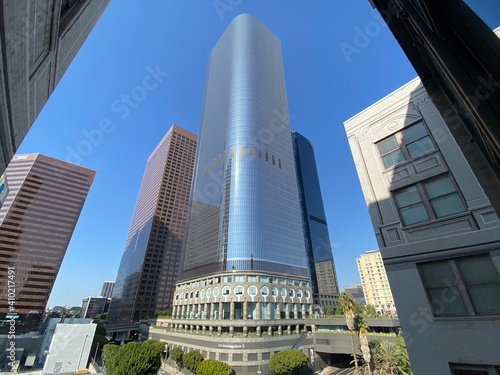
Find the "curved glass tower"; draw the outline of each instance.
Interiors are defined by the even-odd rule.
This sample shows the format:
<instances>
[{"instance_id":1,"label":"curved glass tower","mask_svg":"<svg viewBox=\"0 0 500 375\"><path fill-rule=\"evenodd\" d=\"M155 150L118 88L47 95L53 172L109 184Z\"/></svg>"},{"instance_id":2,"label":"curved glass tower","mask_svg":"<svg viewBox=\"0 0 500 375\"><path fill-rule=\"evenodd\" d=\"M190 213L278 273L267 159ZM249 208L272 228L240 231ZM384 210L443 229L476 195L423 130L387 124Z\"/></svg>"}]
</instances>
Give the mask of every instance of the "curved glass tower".
<instances>
[{"instance_id":1,"label":"curved glass tower","mask_svg":"<svg viewBox=\"0 0 500 375\"><path fill-rule=\"evenodd\" d=\"M199 146L192 189L186 240L180 280L226 271L263 271L308 278L308 273L290 129L280 42L261 22L251 15L244 14L235 18L212 50L209 60L199 138Z\"/></svg>"}]
</instances>

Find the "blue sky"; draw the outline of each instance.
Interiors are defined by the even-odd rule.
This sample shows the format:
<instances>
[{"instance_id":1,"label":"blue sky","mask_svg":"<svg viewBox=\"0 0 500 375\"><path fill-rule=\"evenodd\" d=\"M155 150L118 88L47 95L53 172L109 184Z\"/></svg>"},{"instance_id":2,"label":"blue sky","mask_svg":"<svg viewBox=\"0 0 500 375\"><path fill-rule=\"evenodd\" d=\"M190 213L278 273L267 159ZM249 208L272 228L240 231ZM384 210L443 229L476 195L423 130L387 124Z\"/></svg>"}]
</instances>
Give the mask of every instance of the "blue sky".
<instances>
[{"instance_id":1,"label":"blue sky","mask_svg":"<svg viewBox=\"0 0 500 375\"><path fill-rule=\"evenodd\" d=\"M325 207L340 287L359 282L355 258L368 250L378 248L344 130L343 122L415 77L416 74L385 24L366 0L335 1L251 0L213 0L190 2L183 0L113 0L105 12L52 95L17 153L40 153L77 163L98 171L76 228L49 301L49 305L80 305L83 297L99 294L103 281L115 279L147 158L173 122L198 134L207 62L210 51L231 20L238 14L251 13L261 20L281 41L292 128L309 138L314 145Z\"/></svg>"}]
</instances>

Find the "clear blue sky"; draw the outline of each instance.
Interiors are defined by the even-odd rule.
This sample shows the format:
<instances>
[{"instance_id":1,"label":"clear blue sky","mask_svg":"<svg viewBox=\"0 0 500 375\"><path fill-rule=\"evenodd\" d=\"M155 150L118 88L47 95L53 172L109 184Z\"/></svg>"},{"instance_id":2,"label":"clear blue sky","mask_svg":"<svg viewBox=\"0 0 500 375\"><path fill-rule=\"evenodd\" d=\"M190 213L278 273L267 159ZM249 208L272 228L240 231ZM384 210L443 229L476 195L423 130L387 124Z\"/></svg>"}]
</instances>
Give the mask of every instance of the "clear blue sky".
<instances>
[{"instance_id":1,"label":"clear blue sky","mask_svg":"<svg viewBox=\"0 0 500 375\"><path fill-rule=\"evenodd\" d=\"M378 248L344 130L343 122L415 77L416 74L385 24L366 0L337 1L245 0L196 1L174 0L113 0L105 12L47 103L18 152L23 153L39 153L74 162L98 171L82 212L50 298L49 305L80 305L83 297L99 294L104 280L115 280L127 233L147 158L171 125L175 123L194 132L198 132L208 56L212 48L231 20L240 13L251 13L260 19L281 41L292 128L309 138L314 144L329 229L340 286L360 282L355 258L368 250ZM109 131L98 138L96 131L105 122ZM143 80L153 70L157 80ZM88 143L85 133L94 135L94 144Z\"/></svg>"}]
</instances>

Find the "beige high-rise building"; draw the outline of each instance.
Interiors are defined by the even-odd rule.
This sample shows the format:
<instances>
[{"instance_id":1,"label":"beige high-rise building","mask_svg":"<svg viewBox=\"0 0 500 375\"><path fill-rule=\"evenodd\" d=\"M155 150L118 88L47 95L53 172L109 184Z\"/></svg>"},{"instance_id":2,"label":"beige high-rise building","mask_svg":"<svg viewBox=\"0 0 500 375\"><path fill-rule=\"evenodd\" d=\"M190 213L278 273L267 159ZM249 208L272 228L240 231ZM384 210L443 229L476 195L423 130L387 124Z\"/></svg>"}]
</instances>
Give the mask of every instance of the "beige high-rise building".
<instances>
[{"instance_id":1,"label":"beige high-rise building","mask_svg":"<svg viewBox=\"0 0 500 375\"><path fill-rule=\"evenodd\" d=\"M389 313L397 315L392 294L381 255L379 250L370 250L356 259L361 280L366 303L374 306L377 312L383 313Z\"/></svg>"}]
</instances>

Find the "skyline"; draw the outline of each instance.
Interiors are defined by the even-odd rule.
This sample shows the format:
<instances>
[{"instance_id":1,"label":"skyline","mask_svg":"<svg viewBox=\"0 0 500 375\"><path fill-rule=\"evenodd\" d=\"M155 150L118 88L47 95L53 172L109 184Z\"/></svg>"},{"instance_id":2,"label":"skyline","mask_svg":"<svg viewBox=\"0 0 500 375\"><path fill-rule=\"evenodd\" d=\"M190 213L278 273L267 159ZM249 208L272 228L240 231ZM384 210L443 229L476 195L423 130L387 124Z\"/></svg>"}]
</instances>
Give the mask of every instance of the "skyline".
<instances>
[{"instance_id":1,"label":"skyline","mask_svg":"<svg viewBox=\"0 0 500 375\"><path fill-rule=\"evenodd\" d=\"M81 215L49 301L49 305L81 305L82 298L98 293L104 280L115 280L146 161L156 145L173 123L198 134L199 122L208 55L225 28L236 15L246 12L255 15L281 40L290 115L292 128L307 137L314 145L323 197L340 287L359 282L355 258L369 250L378 249L342 123L416 76L406 58L382 20L366 1L357 1L343 6L313 5L306 7L296 1L285 8L285 2L279 1L272 4L241 2L236 7L220 1L208 1L193 7L176 2L164 4L159 1L138 5L131 1L110 4L46 105L17 153L38 152L80 164L98 172ZM329 18L342 8L346 15L331 23ZM296 28L294 20L301 20L304 28ZM228 7L215 8L221 2Z\"/></svg>"}]
</instances>

